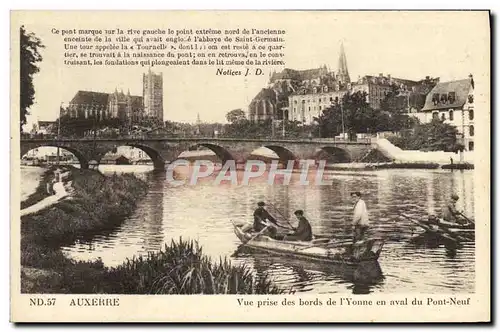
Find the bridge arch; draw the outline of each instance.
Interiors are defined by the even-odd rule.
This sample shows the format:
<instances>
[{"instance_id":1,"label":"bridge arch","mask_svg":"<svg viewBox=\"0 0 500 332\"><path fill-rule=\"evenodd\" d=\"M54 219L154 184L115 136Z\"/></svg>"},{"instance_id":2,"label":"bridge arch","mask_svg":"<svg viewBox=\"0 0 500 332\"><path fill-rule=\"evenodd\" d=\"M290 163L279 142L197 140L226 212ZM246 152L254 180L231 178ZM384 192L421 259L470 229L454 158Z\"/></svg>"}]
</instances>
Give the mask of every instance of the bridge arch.
<instances>
[{"instance_id":1,"label":"bridge arch","mask_svg":"<svg viewBox=\"0 0 500 332\"><path fill-rule=\"evenodd\" d=\"M76 157L80 165L80 169L87 169L89 166L89 160L85 156L83 152L78 149L71 146L65 145L59 145L55 143L51 143L47 142L48 143L44 143L38 144L25 146L21 145L21 158L22 158L31 151L43 147L53 147L57 148L58 147L71 153Z\"/></svg>"},{"instance_id":2,"label":"bridge arch","mask_svg":"<svg viewBox=\"0 0 500 332\"><path fill-rule=\"evenodd\" d=\"M264 145L264 147L269 149L273 151L278 157L280 162L285 164L290 160L296 160L297 158L293 152L286 148L282 146L276 145Z\"/></svg>"},{"instance_id":3,"label":"bridge arch","mask_svg":"<svg viewBox=\"0 0 500 332\"><path fill-rule=\"evenodd\" d=\"M151 159L153 163L155 171L156 170L164 170L165 166L165 160L162 156L159 151L154 148L147 145L135 143L131 143L127 144L120 145L122 146L128 146L132 147L137 148L145 152Z\"/></svg>"},{"instance_id":4,"label":"bridge arch","mask_svg":"<svg viewBox=\"0 0 500 332\"><path fill-rule=\"evenodd\" d=\"M315 159L324 159L330 162L337 163L345 163L352 162L352 157L350 153L346 150L338 147L330 146L326 146L319 148L315 155Z\"/></svg>"},{"instance_id":5,"label":"bridge arch","mask_svg":"<svg viewBox=\"0 0 500 332\"><path fill-rule=\"evenodd\" d=\"M193 148L200 147L204 147L210 150L215 153L218 158L224 163L229 160L236 160L234 156L224 147L216 144L208 143L196 143L198 144L191 145L189 148L190 151Z\"/></svg>"}]
</instances>

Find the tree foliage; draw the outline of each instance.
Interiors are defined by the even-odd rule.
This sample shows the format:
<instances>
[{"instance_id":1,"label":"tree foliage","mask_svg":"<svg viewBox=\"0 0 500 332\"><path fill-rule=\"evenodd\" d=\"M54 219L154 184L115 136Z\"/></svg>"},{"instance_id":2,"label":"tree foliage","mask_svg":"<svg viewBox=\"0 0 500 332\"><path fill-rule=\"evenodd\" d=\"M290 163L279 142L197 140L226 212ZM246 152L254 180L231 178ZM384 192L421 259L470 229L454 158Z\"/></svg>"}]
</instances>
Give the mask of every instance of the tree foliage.
<instances>
[{"instance_id":1,"label":"tree foliage","mask_svg":"<svg viewBox=\"0 0 500 332\"><path fill-rule=\"evenodd\" d=\"M245 112L241 109L235 109L231 111L230 111L226 114L226 118L228 122L232 124L235 123L245 120L246 120L246 116Z\"/></svg>"},{"instance_id":2,"label":"tree foliage","mask_svg":"<svg viewBox=\"0 0 500 332\"><path fill-rule=\"evenodd\" d=\"M26 124L27 115L29 114L29 108L34 104L35 96L35 91L33 83L33 76L40 71L37 63L42 61L42 57L38 50L45 47L42 43L41 40L32 33L27 33L23 25L20 28L20 128L22 133L23 124Z\"/></svg>"},{"instance_id":3,"label":"tree foliage","mask_svg":"<svg viewBox=\"0 0 500 332\"><path fill-rule=\"evenodd\" d=\"M380 112L375 111L367 102L367 93L359 91L352 94L346 94L340 99L336 99L329 108L324 109L320 116L314 118L315 122L321 127L317 131L321 133L321 137L333 137L339 134L344 130L348 134L350 138L354 138L357 133L364 133L375 132L386 127L386 121L380 116Z\"/></svg>"},{"instance_id":4,"label":"tree foliage","mask_svg":"<svg viewBox=\"0 0 500 332\"><path fill-rule=\"evenodd\" d=\"M463 149L463 147L457 139L458 131L456 127L445 123L441 120L435 118L432 122L418 125L412 130L402 131L400 136L389 137L389 140L395 145L405 150L439 151L456 152Z\"/></svg>"},{"instance_id":5,"label":"tree foliage","mask_svg":"<svg viewBox=\"0 0 500 332\"><path fill-rule=\"evenodd\" d=\"M400 94L399 86L395 85L392 85L390 90L380 104L381 115L386 123L386 130L396 132L414 127L418 123L417 119L408 115L409 108L408 103L409 103L408 96Z\"/></svg>"}]
</instances>

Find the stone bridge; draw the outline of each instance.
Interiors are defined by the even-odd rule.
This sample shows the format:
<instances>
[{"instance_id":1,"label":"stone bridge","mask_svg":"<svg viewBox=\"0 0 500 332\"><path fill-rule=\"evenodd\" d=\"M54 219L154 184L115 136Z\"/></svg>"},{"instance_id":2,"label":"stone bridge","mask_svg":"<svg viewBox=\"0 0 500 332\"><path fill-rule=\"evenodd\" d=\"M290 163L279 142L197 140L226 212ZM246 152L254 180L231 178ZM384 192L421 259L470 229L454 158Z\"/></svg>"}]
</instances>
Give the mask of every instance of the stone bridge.
<instances>
[{"instance_id":1,"label":"stone bridge","mask_svg":"<svg viewBox=\"0 0 500 332\"><path fill-rule=\"evenodd\" d=\"M275 152L282 163L289 160L312 159L320 159L326 152L335 162L350 162L359 161L373 149L374 145L370 139L364 139L356 141L351 141L328 139L314 139L290 140L278 139L274 140L264 139L214 138L107 138L69 139L61 138L59 139L21 139L21 157L31 150L44 146L59 147L73 153L78 159L82 168L88 168L89 162L93 160L99 163L103 156L120 146L129 146L141 149L152 159L155 169L161 170L165 168L165 163L175 161L181 153L201 146L212 150L222 161L233 160L239 163L245 162L255 150L265 147Z\"/></svg>"}]
</instances>

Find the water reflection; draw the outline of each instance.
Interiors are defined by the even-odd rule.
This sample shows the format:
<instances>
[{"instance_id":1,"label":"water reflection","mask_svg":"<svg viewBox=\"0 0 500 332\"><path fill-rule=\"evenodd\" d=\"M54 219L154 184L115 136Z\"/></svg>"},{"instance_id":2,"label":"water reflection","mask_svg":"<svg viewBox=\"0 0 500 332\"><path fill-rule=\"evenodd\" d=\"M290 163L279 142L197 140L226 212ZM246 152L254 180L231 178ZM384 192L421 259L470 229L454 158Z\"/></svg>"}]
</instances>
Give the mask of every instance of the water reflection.
<instances>
[{"instance_id":1,"label":"water reflection","mask_svg":"<svg viewBox=\"0 0 500 332\"><path fill-rule=\"evenodd\" d=\"M354 266L331 264L300 260L282 256L275 256L257 251L246 247L237 251L233 257L244 262L250 260L252 261L252 265L259 276L268 275L279 285L293 292L307 292L315 289L328 288L324 291L318 291L318 293L326 292L330 292L331 285L336 285L339 289L350 290L354 294L364 294L371 293L375 287L379 287L383 284L384 278L379 262L363 262Z\"/></svg>"},{"instance_id":2,"label":"water reflection","mask_svg":"<svg viewBox=\"0 0 500 332\"><path fill-rule=\"evenodd\" d=\"M253 268L257 274L270 274L284 287L300 292L334 293L339 292L357 293L374 292L466 292L475 290L474 251L473 241L454 248L442 242L419 244L415 237L418 231L412 222L401 218L401 212L415 218L424 217L430 214L440 214L442 206L454 191L460 196L457 208L465 211L467 216L473 217L474 205L473 171L407 170L391 170L344 172L330 172L326 174L334 183L330 186L299 186L293 179L290 185L269 185L264 181L252 181L250 186L213 185L209 180L195 186L172 187L167 183L163 174L128 166L119 171L133 171L144 177L150 184L150 191L144 199L139 202L137 210L121 227L110 234L102 234L92 240L92 247L78 243L63 250L71 257L81 259L102 258L105 264L112 266L119 264L127 258L160 249L162 245L180 237L198 240L207 254L213 257L230 256L240 244L233 233L231 221L252 221L252 214L257 202L261 200L272 203L278 211L296 225L293 210L303 209L311 222L314 233L341 236L349 236L352 205L349 196L350 191L362 191L372 222L372 232L385 238L386 244L379 260L380 278L376 268L353 271L340 271L335 267L321 265L311 266L301 261L296 262L277 257L249 254L231 258L236 263L243 263ZM117 168L109 168L106 172L114 172Z\"/></svg>"}]
</instances>

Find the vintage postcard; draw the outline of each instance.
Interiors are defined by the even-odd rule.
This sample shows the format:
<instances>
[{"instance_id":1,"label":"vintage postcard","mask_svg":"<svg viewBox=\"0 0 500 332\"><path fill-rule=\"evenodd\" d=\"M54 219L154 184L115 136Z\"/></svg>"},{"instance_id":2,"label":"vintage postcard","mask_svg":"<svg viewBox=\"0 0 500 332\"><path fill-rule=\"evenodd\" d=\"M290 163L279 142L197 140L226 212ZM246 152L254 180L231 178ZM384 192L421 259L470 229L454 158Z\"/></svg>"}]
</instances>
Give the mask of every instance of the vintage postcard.
<instances>
[{"instance_id":1,"label":"vintage postcard","mask_svg":"<svg viewBox=\"0 0 500 332\"><path fill-rule=\"evenodd\" d=\"M490 312L490 12L481 11L11 11L11 171L11 320L15 322L489 322Z\"/></svg>"}]
</instances>

